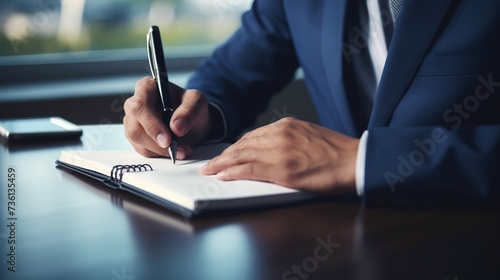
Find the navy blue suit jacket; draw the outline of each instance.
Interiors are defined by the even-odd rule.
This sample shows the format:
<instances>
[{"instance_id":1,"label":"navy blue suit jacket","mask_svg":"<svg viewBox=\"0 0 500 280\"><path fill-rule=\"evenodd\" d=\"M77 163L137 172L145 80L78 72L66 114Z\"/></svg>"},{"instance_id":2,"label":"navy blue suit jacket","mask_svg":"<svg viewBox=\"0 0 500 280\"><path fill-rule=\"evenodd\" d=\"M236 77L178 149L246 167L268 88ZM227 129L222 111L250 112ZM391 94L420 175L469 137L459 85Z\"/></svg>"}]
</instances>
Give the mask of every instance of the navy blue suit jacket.
<instances>
[{"instance_id":1,"label":"navy blue suit jacket","mask_svg":"<svg viewBox=\"0 0 500 280\"><path fill-rule=\"evenodd\" d=\"M383 193L400 196L453 196L479 199L500 197L500 0L419 0L407 1L394 30L385 67L376 95L367 128L355 124L360 112L350 100L353 93L346 90L346 83L354 81L342 70L350 63L344 47L346 30L352 28L345 25L346 19L353 15L346 13L349 0L256 0L251 10L243 16L242 27L203 64L187 86L205 92L211 101L223 108L231 138L253 121L256 113L264 109L270 96L291 80L297 68L302 67L310 94L323 126L359 138L365 129L369 131L365 171L365 196Z\"/></svg>"}]
</instances>

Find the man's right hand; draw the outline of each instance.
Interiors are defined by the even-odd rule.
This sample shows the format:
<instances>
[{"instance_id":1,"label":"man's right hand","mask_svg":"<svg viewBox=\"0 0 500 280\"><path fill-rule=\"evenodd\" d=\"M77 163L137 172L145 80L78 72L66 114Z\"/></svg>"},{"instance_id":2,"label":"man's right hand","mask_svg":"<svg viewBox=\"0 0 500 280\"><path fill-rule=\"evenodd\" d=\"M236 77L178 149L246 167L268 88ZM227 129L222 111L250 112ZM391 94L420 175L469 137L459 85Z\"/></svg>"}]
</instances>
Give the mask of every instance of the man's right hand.
<instances>
[{"instance_id":1,"label":"man's right hand","mask_svg":"<svg viewBox=\"0 0 500 280\"><path fill-rule=\"evenodd\" d=\"M211 120L208 108L208 102L206 98L201 92L194 90L185 90L171 83L170 87L174 104L178 105L173 114L168 128L162 122L159 112L159 95L156 83L154 79L150 77L145 77L138 81L135 87L135 92L133 96L126 100L124 106L125 112L125 116L123 120L125 127L125 135L131 143L136 151L142 155L148 157L168 156L167 146L170 146L172 140L171 135L172 132L178 136L178 145L177 158L182 160L189 156L192 151L191 146L203 141L207 135L211 125Z\"/></svg>"}]
</instances>

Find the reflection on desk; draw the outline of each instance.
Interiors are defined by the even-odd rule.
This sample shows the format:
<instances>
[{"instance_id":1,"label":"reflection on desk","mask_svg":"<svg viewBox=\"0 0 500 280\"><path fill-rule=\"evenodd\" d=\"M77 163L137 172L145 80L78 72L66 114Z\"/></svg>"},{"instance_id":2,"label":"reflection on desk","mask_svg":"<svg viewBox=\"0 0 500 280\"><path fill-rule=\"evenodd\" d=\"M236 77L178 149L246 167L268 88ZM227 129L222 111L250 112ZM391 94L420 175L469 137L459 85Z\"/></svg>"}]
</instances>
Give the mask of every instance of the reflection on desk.
<instances>
[{"instance_id":1,"label":"reflection on desk","mask_svg":"<svg viewBox=\"0 0 500 280\"><path fill-rule=\"evenodd\" d=\"M234 212L221 216L187 220L161 207L130 194L113 190L83 176L76 176L56 168L54 163L63 149L87 150L132 149L123 136L123 126L85 126L82 141L78 143L61 143L40 146L36 144L20 147L0 147L1 178L0 245L0 279L253 279L496 279L500 273L497 261L500 257L500 220L497 212L466 209L397 209L366 207L357 202L331 199L315 203L249 212ZM13 233L8 228L6 173L9 167L16 171L16 227ZM9 271L8 242L12 233L15 237L15 256L16 272Z\"/></svg>"}]
</instances>

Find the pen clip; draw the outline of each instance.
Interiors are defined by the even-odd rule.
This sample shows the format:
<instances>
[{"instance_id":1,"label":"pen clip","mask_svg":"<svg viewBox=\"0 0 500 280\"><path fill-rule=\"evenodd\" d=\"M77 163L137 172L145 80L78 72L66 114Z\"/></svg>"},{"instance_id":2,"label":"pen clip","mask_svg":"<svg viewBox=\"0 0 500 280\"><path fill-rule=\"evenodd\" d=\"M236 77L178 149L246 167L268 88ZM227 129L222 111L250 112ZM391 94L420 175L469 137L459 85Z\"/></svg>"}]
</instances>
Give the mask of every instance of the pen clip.
<instances>
[{"instance_id":1,"label":"pen clip","mask_svg":"<svg viewBox=\"0 0 500 280\"><path fill-rule=\"evenodd\" d=\"M151 26L147 36L148 58L149 63L151 72L154 79L156 80L162 103L162 109L167 110L173 110L173 108L170 91L170 86L168 80L168 76L164 58L160 32L157 26Z\"/></svg>"},{"instance_id":2,"label":"pen clip","mask_svg":"<svg viewBox=\"0 0 500 280\"><path fill-rule=\"evenodd\" d=\"M151 27L147 35L148 54L148 60L150 68L151 73L154 79L157 80L156 71L155 72L155 67L153 64L153 58L155 62L156 60L156 56L154 56L154 46L152 45L152 41L151 39L153 31Z\"/></svg>"}]
</instances>

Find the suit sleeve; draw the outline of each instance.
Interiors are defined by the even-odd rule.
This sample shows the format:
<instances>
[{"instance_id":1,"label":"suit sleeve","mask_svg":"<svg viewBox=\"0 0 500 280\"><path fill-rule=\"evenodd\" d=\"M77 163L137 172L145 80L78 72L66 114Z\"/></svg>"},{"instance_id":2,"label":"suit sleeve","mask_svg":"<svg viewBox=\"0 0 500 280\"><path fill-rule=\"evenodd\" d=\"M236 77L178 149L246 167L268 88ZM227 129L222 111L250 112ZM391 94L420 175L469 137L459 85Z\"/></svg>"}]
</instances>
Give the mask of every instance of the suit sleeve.
<instances>
[{"instance_id":1,"label":"suit sleeve","mask_svg":"<svg viewBox=\"0 0 500 280\"><path fill-rule=\"evenodd\" d=\"M227 127L227 135L226 140L233 140L242 129L253 124L257 114L265 109L272 94L277 92L285 86L293 77L295 72L298 67L298 63L282 4L280 0L256 0L251 9L242 16L242 27L224 44L215 50L214 54L202 63L188 83L187 87L199 90L207 95L209 101L221 108L225 116Z\"/></svg>"},{"instance_id":2,"label":"suit sleeve","mask_svg":"<svg viewBox=\"0 0 500 280\"><path fill-rule=\"evenodd\" d=\"M392 197L401 198L439 198L456 201L480 201L500 198L500 156L500 125L477 125L465 126L455 129L440 127L391 128L387 127L370 129L368 138L365 171L365 195L369 198L378 197L382 194L388 194Z\"/></svg>"}]
</instances>

